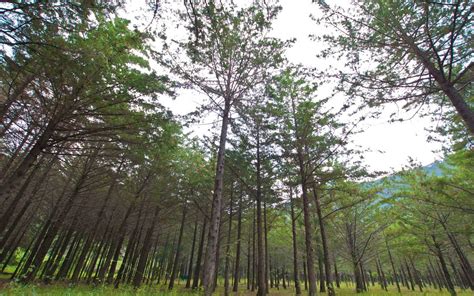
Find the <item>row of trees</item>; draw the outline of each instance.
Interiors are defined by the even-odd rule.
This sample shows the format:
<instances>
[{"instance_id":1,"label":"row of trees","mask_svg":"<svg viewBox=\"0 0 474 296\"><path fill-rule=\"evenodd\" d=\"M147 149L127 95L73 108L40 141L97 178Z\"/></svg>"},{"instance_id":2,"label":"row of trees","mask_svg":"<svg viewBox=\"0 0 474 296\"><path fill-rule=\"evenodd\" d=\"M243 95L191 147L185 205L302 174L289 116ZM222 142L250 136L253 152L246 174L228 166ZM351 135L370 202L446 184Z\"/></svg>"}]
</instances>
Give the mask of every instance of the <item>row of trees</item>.
<instances>
[{"instance_id":1,"label":"row of trees","mask_svg":"<svg viewBox=\"0 0 474 296\"><path fill-rule=\"evenodd\" d=\"M159 52L151 46L154 35L130 28L128 21L115 16L122 3L100 1L84 4L58 3L8 3L2 6L2 76L0 208L0 262L13 279L26 283L38 280L95 283L143 285L165 284L171 290L177 281L186 280L185 288L202 289L209 296L222 284L225 296L244 287L263 295L268 294L271 288L294 286L296 294L302 294L302 281L310 296L325 291L334 296L342 283L355 283L356 292L368 290L377 280L384 290L389 284L422 290L429 285L456 294L456 287L474 289L469 253L472 248L472 152L464 147L450 157L442 176L425 174L423 170L409 170L383 182L367 183L360 182L370 176L358 159L365 152L349 144L360 120L341 121L341 112L319 96L314 71L285 61L284 52L292 43L268 36L281 7L258 1L245 8L228 3L185 1L176 14L187 25L188 33L183 40L168 39L161 33L163 49ZM155 59L186 84L201 90L210 100L197 114L213 111L221 118L219 134L202 142L183 133L181 123L159 103L160 96L173 95L177 84L150 68L150 59ZM462 3L434 12L444 16L455 13L451 47L464 49L466 6ZM456 69L451 87L458 87L471 68L451 53L451 67ZM391 14L396 9L388 4L367 2L375 8L363 10ZM469 141L469 131L456 129L454 136L462 145ZM342 38L329 40L348 47L361 45ZM463 84L454 95L465 99L470 89ZM348 19L321 3L330 17ZM469 130L469 113L458 111ZM444 83L436 79L440 101ZM369 35L360 39L379 43ZM421 57L410 54L411 64ZM153 2L154 13L161 7ZM429 71L427 81L436 75ZM378 15L369 21L379 22Z\"/></svg>"}]
</instances>

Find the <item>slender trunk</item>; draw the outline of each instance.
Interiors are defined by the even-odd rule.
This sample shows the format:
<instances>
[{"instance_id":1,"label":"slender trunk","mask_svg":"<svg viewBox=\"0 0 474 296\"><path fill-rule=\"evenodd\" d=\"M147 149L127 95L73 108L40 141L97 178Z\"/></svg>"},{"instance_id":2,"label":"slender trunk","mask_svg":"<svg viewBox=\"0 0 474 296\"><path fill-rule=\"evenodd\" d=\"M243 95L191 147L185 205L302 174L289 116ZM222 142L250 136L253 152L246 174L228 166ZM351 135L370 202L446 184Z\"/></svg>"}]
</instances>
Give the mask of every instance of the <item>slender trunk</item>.
<instances>
[{"instance_id":1,"label":"slender trunk","mask_svg":"<svg viewBox=\"0 0 474 296\"><path fill-rule=\"evenodd\" d=\"M237 237L236 256L235 260L234 277L233 292L237 292L240 278L240 267L241 239L241 235L242 213L242 204L243 192L241 187L240 193L238 211Z\"/></svg>"},{"instance_id":2,"label":"slender trunk","mask_svg":"<svg viewBox=\"0 0 474 296\"><path fill-rule=\"evenodd\" d=\"M334 264L334 269L335 275L336 287L339 288L340 288L340 276L338 272L337 265L337 261L335 257L333 258Z\"/></svg>"},{"instance_id":3,"label":"slender trunk","mask_svg":"<svg viewBox=\"0 0 474 296\"><path fill-rule=\"evenodd\" d=\"M451 244L453 247L458 257L461 264L461 267L465 276L466 281L470 288L470 289L474 291L474 271L467 257L464 253L457 240L454 234L448 230L446 223L442 222L440 223L447 234Z\"/></svg>"},{"instance_id":4,"label":"slender trunk","mask_svg":"<svg viewBox=\"0 0 474 296\"><path fill-rule=\"evenodd\" d=\"M301 289L299 280L298 261L298 250L297 246L296 225L296 219L294 209L293 191L291 187L290 188L290 208L291 212L292 230L292 236L293 258L293 276L295 283L295 291L296 295L301 295Z\"/></svg>"},{"instance_id":5,"label":"slender trunk","mask_svg":"<svg viewBox=\"0 0 474 296\"><path fill-rule=\"evenodd\" d=\"M336 295L333 284L332 274L330 260L330 253L328 244L327 240L326 227L323 219L320 199L317 193L315 184L313 182L313 194L315 202L317 215L320 228L321 239L322 243L325 272L325 280L327 287L329 296L334 296ZM323 278L321 276L321 282L323 282Z\"/></svg>"},{"instance_id":6,"label":"slender trunk","mask_svg":"<svg viewBox=\"0 0 474 296\"><path fill-rule=\"evenodd\" d=\"M413 272L415 281L419 288L420 292L423 292L422 283L420 276L420 274L416 268L416 267L413 262L412 258L409 258L410 262Z\"/></svg>"},{"instance_id":7,"label":"slender trunk","mask_svg":"<svg viewBox=\"0 0 474 296\"><path fill-rule=\"evenodd\" d=\"M268 277L269 271L268 242L268 236L267 217L267 210L266 201L264 201L264 207L263 205L264 213L264 242L265 250L264 248L265 258L265 278L266 292L268 295L269 291L269 282Z\"/></svg>"},{"instance_id":8,"label":"slender trunk","mask_svg":"<svg viewBox=\"0 0 474 296\"><path fill-rule=\"evenodd\" d=\"M406 260L405 258L405 266L407 273L408 277L411 290L413 291L415 290L414 286L414 282L411 270L410 269Z\"/></svg>"},{"instance_id":9,"label":"slender trunk","mask_svg":"<svg viewBox=\"0 0 474 296\"><path fill-rule=\"evenodd\" d=\"M78 262L75 267L73 273L71 280L73 283L77 282L80 272L85 262L85 258L92 244L95 239L100 222L102 220L105 213L105 210L114 190L116 184L117 178L116 180L116 176L112 181L112 182L108 189L106 196L96 217L95 221L92 225L91 235L87 239L83 248L79 256ZM122 162L118 168L118 172L121 170Z\"/></svg>"},{"instance_id":10,"label":"slender trunk","mask_svg":"<svg viewBox=\"0 0 474 296\"><path fill-rule=\"evenodd\" d=\"M225 98L225 103L222 121L221 131L218 151L216 165L215 181L214 185L212 206L211 211L210 224L208 236L208 248L204 264L204 278L203 276L204 292L205 296L211 296L214 290L214 286L216 275L217 246L219 239L219 230L220 226L223 183L225 155L225 150L231 103L230 98Z\"/></svg>"},{"instance_id":11,"label":"slender trunk","mask_svg":"<svg viewBox=\"0 0 474 296\"><path fill-rule=\"evenodd\" d=\"M323 255L320 247L318 243L316 241L317 247L316 245L317 251L317 255L319 274L320 283L320 287L319 291L322 293L326 292L325 280L325 276L323 259Z\"/></svg>"},{"instance_id":12,"label":"slender trunk","mask_svg":"<svg viewBox=\"0 0 474 296\"><path fill-rule=\"evenodd\" d=\"M141 249L139 261L137 267L133 281L134 288L138 288L141 284L147 261L149 252L152 244L152 238L155 227L158 217L159 209L160 211L158 204L155 208L154 213L151 224L146 234L142 249Z\"/></svg>"},{"instance_id":13,"label":"slender trunk","mask_svg":"<svg viewBox=\"0 0 474 296\"><path fill-rule=\"evenodd\" d=\"M125 238L128 219L131 214L135 208L138 200L141 195L141 193L145 188L151 176L151 171L149 171L147 175L141 184L136 193L125 214L117 231L118 238L112 246L108 253L103 266L99 272L98 278L102 282L110 264L110 268L108 271L107 279L107 283L112 283L114 276L123 242Z\"/></svg>"},{"instance_id":14,"label":"slender trunk","mask_svg":"<svg viewBox=\"0 0 474 296\"><path fill-rule=\"evenodd\" d=\"M396 283L397 289L398 292L401 293L401 290L397 275L396 269L395 266L388 242L387 238L385 238L385 242L387 250L389 257L390 262L392 269L393 274L395 283Z\"/></svg>"},{"instance_id":15,"label":"slender trunk","mask_svg":"<svg viewBox=\"0 0 474 296\"><path fill-rule=\"evenodd\" d=\"M0 256L0 260L3 264L2 268L0 272L4 272L5 269L8 265L10 261L15 254L16 250L19 246L23 238L29 229L30 224L33 219L35 215L31 214L29 218L28 218L26 222L18 233L18 236L11 240L11 241L2 252ZM7 258L4 260L2 259Z\"/></svg>"},{"instance_id":16,"label":"slender trunk","mask_svg":"<svg viewBox=\"0 0 474 296\"><path fill-rule=\"evenodd\" d=\"M256 286L256 280L255 282L256 274L256 226L256 210L254 205L253 210L253 219L252 238L252 281L251 290L252 292L255 290Z\"/></svg>"},{"instance_id":17,"label":"slender trunk","mask_svg":"<svg viewBox=\"0 0 474 296\"><path fill-rule=\"evenodd\" d=\"M74 238L74 240L69 249L67 254L66 254L64 262L63 262L56 278L57 279L63 279L67 278L68 274L76 256L77 250L78 250L81 243L82 235L82 233L77 233Z\"/></svg>"},{"instance_id":18,"label":"slender trunk","mask_svg":"<svg viewBox=\"0 0 474 296\"><path fill-rule=\"evenodd\" d=\"M251 274L251 239L250 230L248 234L247 247L247 290L250 290Z\"/></svg>"},{"instance_id":19,"label":"slender trunk","mask_svg":"<svg viewBox=\"0 0 474 296\"><path fill-rule=\"evenodd\" d=\"M192 245L190 254L190 258L189 263L187 275L186 288L190 288L191 284L192 273L193 269L193 264L194 254L196 239L197 233L198 221L196 218L193 234Z\"/></svg>"},{"instance_id":20,"label":"slender trunk","mask_svg":"<svg viewBox=\"0 0 474 296\"><path fill-rule=\"evenodd\" d=\"M447 287L448 290L452 296L456 296L456 292L447 267L441 248L434 235L432 235L432 238L436 252L436 254L438 258L441 265L442 272L443 272Z\"/></svg>"},{"instance_id":21,"label":"slender trunk","mask_svg":"<svg viewBox=\"0 0 474 296\"><path fill-rule=\"evenodd\" d=\"M307 258L303 257L303 270L304 282L304 286L305 290L308 290L308 286L307 273L306 263L306 259Z\"/></svg>"},{"instance_id":22,"label":"slender trunk","mask_svg":"<svg viewBox=\"0 0 474 296\"><path fill-rule=\"evenodd\" d=\"M171 275L168 287L169 290L172 290L174 286L174 281L176 277L177 273L177 267L180 259L181 247L182 238L184 229L184 225L186 216L187 209L185 204L183 205L183 209L180 227L178 239L174 261Z\"/></svg>"},{"instance_id":23,"label":"slender trunk","mask_svg":"<svg viewBox=\"0 0 474 296\"><path fill-rule=\"evenodd\" d=\"M449 99L464 122L471 134L474 134L474 112L473 110L455 87L451 81L447 79L441 69L437 69L431 60L428 53L426 53L418 47L412 37L405 34L402 37L409 46L417 58L426 68L430 74L434 79L437 83L442 91Z\"/></svg>"},{"instance_id":24,"label":"slender trunk","mask_svg":"<svg viewBox=\"0 0 474 296\"><path fill-rule=\"evenodd\" d=\"M5 200L13 192L19 187L25 175L28 171L34 164L44 148L48 145L49 140L53 134L57 123L56 119L52 119L48 124L37 141L30 150L25 156L21 162L15 170L5 181L0 184L0 200Z\"/></svg>"},{"instance_id":25,"label":"slender trunk","mask_svg":"<svg viewBox=\"0 0 474 296\"><path fill-rule=\"evenodd\" d=\"M304 222L306 255L307 263L307 270L309 286L309 296L316 296L316 279L314 267L313 241L312 234L313 231L311 223L312 218L310 214L308 193L307 184L307 177L305 167L305 161L303 151L303 141L298 133L300 133L296 116L296 108L295 103L292 97L292 109L294 125L294 129L295 136L297 143L297 155L299 168L300 180L302 189L303 209Z\"/></svg>"},{"instance_id":26,"label":"slender trunk","mask_svg":"<svg viewBox=\"0 0 474 296\"><path fill-rule=\"evenodd\" d=\"M261 167L260 142L260 131L257 123L256 139L257 137L256 151L256 190L257 224L257 286L258 290L257 292L257 296L266 296L265 270L266 270L265 265L264 240L264 236L262 226L262 198Z\"/></svg>"},{"instance_id":27,"label":"slender trunk","mask_svg":"<svg viewBox=\"0 0 474 296\"><path fill-rule=\"evenodd\" d=\"M198 250L198 255L194 272L193 280L192 289L194 289L198 288L200 276L201 267L201 263L204 250L205 233L207 221L205 217L202 226L200 242Z\"/></svg>"},{"instance_id":28,"label":"slender trunk","mask_svg":"<svg viewBox=\"0 0 474 296\"><path fill-rule=\"evenodd\" d=\"M225 254L226 255L225 259L224 276L224 296L228 296L230 291L229 275L230 263L230 249L231 239L232 229L233 207L233 185L232 183L231 187L229 207L230 208L228 226L227 238Z\"/></svg>"},{"instance_id":29,"label":"slender trunk","mask_svg":"<svg viewBox=\"0 0 474 296\"><path fill-rule=\"evenodd\" d=\"M28 271L23 280L24 282L28 282L34 279L51 245L67 215L70 211L79 192L82 188L90 171L91 171L94 160L97 153L95 153L90 157L88 158L85 164L78 180L72 192L67 199L63 209L52 223L36 253L32 258L31 262L31 266L28 267ZM60 201L59 200L55 207L59 206Z\"/></svg>"},{"instance_id":30,"label":"slender trunk","mask_svg":"<svg viewBox=\"0 0 474 296\"><path fill-rule=\"evenodd\" d=\"M114 287L117 288L119 287L121 281L125 278L126 270L127 266L131 265L131 259L133 252L134 247L136 242L139 240L139 236L141 231L143 227L143 221L141 227L141 221L146 219L142 219L142 214L144 206L144 201L142 201L140 207L135 225L133 229L130 237L127 244L125 254L123 258L115 280ZM117 259L118 261L118 256Z\"/></svg>"},{"instance_id":31,"label":"slender trunk","mask_svg":"<svg viewBox=\"0 0 474 296\"><path fill-rule=\"evenodd\" d=\"M376 263L378 267L378 271L380 279L380 283L383 289L386 291L388 290L387 286L387 282L384 271L383 270L380 259L378 257L376 260Z\"/></svg>"},{"instance_id":32,"label":"slender trunk","mask_svg":"<svg viewBox=\"0 0 474 296\"><path fill-rule=\"evenodd\" d=\"M439 281L439 280L437 277L437 275L432 265L431 260L429 260L429 264L427 267L427 269L429 273L431 284L435 289L438 289L438 286L440 290L441 292L441 286L439 286L438 285Z\"/></svg>"},{"instance_id":33,"label":"slender trunk","mask_svg":"<svg viewBox=\"0 0 474 296\"><path fill-rule=\"evenodd\" d=\"M13 217L13 214L17 206L23 197L23 196L30 184L33 178L36 174L40 167L41 159L34 167L31 171L26 179L13 199L5 210L0 218L0 235L4 232L7 227L11 217ZM14 223L11 227L15 227Z\"/></svg>"},{"instance_id":34,"label":"slender trunk","mask_svg":"<svg viewBox=\"0 0 474 296\"><path fill-rule=\"evenodd\" d=\"M12 234L14 234L14 230L16 229L17 225L20 225L20 221L30 206L36 193L36 191L35 191L31 193L31 194L27 201L26 201L15 217L7 231L0 242L0 249L4 251L9 249L8 248L4 248ZM0 261L3 259L2 255L0 255Z\"/></svg>"}]
</instances>

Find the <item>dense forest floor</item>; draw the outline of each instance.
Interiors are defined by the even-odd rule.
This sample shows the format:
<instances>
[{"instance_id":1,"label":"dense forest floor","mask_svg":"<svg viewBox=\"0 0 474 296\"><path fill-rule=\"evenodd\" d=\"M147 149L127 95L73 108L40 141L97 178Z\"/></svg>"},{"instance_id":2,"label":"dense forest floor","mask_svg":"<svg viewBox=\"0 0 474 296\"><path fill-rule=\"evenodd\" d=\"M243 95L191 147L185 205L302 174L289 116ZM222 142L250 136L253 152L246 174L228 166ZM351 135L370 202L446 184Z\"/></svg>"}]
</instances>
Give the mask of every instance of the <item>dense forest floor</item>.
<instances>
[{"instance_id":1,"label":"dense forest floor","mask_svg":"<svg viewBox=\"0 0 474 296\"><path fill-rule=\"evenodd\" d=\"M90 285L80 285L73 287L66 284L58 283L50 285L40 284L21 285L10 282L4 282L0 284L0 296L13 295L68 295L115 295L164 295L168 296L177 295L199 295L199 292L190 292L184 288L181 284L176 285L176 289L172 291L167 291L166 286L154 286L156 287L145 286L139 289L125 286L116 289L111 286L100 286L94 287ZM388 293L377 286L369 288L368 292L357 294L362 296L371 295L382 295L389 296L398 294L395 286L388 286ZM441 291L430 288L426 289L422 292L409 290L402 287L402 295L451 295L445 290ZM271 289L269 294L278 296L289 295L294 295L294 287L289 288ZM353 287L343 284L340 289L336 290L337 295L341 296L348 295L356 295ZM241 285L241 292L237 294L234 293L230 295L255 295L257 291L247 291L245 285ZM471 292L458 290L458 296L471 295ZM222 284L215 293L217 295L223 295ZM325 295L328 293L319 293L319 295ZM304 290L302 295L307 294Z\"/></svg>"}]
</instances>

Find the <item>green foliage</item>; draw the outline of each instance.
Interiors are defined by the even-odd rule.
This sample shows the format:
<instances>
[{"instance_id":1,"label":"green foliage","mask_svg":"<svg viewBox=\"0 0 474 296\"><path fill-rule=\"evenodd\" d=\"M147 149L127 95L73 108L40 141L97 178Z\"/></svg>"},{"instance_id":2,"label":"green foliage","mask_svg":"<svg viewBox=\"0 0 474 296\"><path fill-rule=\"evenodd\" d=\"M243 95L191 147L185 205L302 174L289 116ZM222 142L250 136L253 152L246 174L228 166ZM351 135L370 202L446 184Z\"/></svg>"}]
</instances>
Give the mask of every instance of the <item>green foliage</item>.
<instances>
[{"instance_id":1,"label":"green foliage","mask_svg":"<svg viewBox=\"0 0 474 296\"><path fill-rule=\"evenodd\" d=\"M457 93L458 97L466 103L464 112L472 114L472 81L469 77L472 67L470 41L472 32L468 24L472 21L471 4L467 1L455 1L451 3L441 1L433 3L403 0L393 1L368 0L353 2L349 8L333 7L326 4L321 5L323 16L316 21L336 30L337 34L321 34L315 38L327 43L328 47L321 53L322 57L331 55L345 62L347 66L339 73L332 73L340 82L338 90L347 94L350 102L355 103L358 98L364 99L361 107L373 108L379 106L383 107L385 103L402 103L403 108L417 113L422 107L431 106L425 109L425 113L434 115L436 122L442 117L444 124L436 129L443 134L449 133L457 140L465 144L472 135L472 124L461 113L451 93ZM456 107L456 111L452 108L446 108L447 99ZM392 120L398 120L393 113Z\"/></svg>"}]
</instances>

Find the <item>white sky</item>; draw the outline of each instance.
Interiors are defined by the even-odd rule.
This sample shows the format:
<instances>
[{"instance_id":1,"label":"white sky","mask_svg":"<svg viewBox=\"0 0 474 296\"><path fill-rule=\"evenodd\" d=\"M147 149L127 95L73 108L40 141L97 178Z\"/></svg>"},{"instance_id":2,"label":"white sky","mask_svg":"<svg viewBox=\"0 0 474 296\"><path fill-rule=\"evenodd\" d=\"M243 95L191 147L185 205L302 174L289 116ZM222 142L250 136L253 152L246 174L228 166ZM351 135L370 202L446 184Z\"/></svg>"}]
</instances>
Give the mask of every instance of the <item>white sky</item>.
<instances>
[{"instance_id":1,"label":"white sky","mask_svg":"<svg viewBox=\"0 0 474 296\"><path fill-rule=\"evenodd\" d=\"M441 149L441 145L437 143L427 143L428 134L424 129L433 125L429 118L416 117L411 120L403 122L388 123L386 119L368 120L363 123L363 132L353 137L354 144L373 151L364 155L364 160L370 169L387 171L399 170L408 163L409 157L424 165L429 164L441 157L440 153L433 152ZM321 46L309 38L310 33L315 35L327 32L328 28L318 27L310 18L310 14L318 14L318 6L310 0L280 0L283 9L275 22L273 35L282 39L297 38L296 44L287 53L288 59L292 62L323 69L329 65L337 65L337 61L329 60L317 60L316 55ZM197 106L204 101L205 97L196 91L188 90L182 90L175 100L164 97L161 103L172 110L174 114L181 115L194 111ZM143 2L134 0L127 7L127 16L135 23L144 21L143 12L138 11ZM209 133L211 119L206 119L201 123L190 126L190 131L197 135L203 135ZM322 86L319 91L322 97L329 95L331 86ZM398 110L397 106L387 104L387 113ZM327 1L328 4L344 4L346 1ZM132 18L138 15L139 20Z\"/></svg>"}]
</instances>

